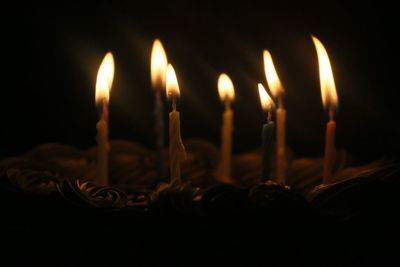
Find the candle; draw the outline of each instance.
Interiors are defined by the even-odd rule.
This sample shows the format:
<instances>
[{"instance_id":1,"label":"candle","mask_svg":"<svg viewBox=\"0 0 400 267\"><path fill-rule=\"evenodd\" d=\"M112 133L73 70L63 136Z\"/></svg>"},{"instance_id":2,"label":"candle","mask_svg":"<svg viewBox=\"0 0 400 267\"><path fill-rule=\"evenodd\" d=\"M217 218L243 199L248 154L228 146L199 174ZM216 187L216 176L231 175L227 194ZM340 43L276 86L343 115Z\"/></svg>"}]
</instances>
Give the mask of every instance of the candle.
<instances>
[{"instance_id":1,"label":"candle","mask_svg":"<svg viewBox=\"0 0 400 267\"><path fill-rule=\"evenodd\" d=\"M176 108L176 100L180 93L177 78L174 69L171 64L168 64L166 75L166 89L168 98L172 100L172 110L169 114L169 149L170 171L170 176L171 184L176 184L181 182L181 175L180 164L181 160L186 157L186 152L183 143L181 139L180 126L180 114Z\"/></svg>"},{"instance_id":2,"label":"candle","mask_svg":"<svg viewBox=\"0 0 400 267\"><path fill-rule=\"evenodd\" d=\"M325 153L324 157L323 174L323 183L327 184L332 181L332 174L333 164L335 157L335 148L334 141L336 126L334 119L334 111L337 106L338 98L332 70L329 58L326 50L323 45L316 37L312 36L312 39L316 49L318 58L319 69L320 85L322 100L324 107L328 110L329 116L329 120L327 124L326 130Z\"/></svg>"},{"instance_id":3,"label":"candle","mask_svg":"<svg viewBox=\"0 0 400 267\"><path fill-rule=\"evenodd\" d=\"M286 111L283 106L283 99L284 89L278 76L270 53L268 50L264 50L263 54L264 64L264 68L267 82L272 94L278 101L278 106L276 110L276 122L277 126L276 137L276 176L277 182L283 185L286 183L287 160L286 159Z\"/></svg>"},{"instance_id":4,"label":"candle","mask_svg":"<svg viewBox=\"0 0 400 267\"><path fill-rule=\"evenodd\" d=\"M164 132L163 109L163 104L161 98L161 94L164 89L166 77L165 77L168 61L163 46L160 40L156 39L153 44L151 56L151 82L152 86L155 91L155 102L154 106L155 126L155 130L157 137L156 147L157 153L156 157L157 179L162 179L164 176L164 159L163 155L164 145Z\"/></svg>"},{"instance_id":5,"label":"candle","mask_svg":"<svg viewBox=\"0 0 400 267\"><path fill-rule=\"evenodd\" d=\"M227 183L231 183L231 168L232 146L233 119L233 111L231 107L231 103L234 99L234 87L232 82L228 75L224 74L219 75L218 84L218 90L220 98L225 104L225 110L223 114L223 123L221 131L221 154L220 163L217 172L217 178L222 182Z\"/></svg>"},{"instance_id":6,"label":"candle","mask_svg":"<svg viewBox=\"0 0 400 267\"><path fill-rule=\"evenodd\" d=\"M261 180L266 181L270 179L271 171L271 163L273 147L273 137L275 126L274 122L271 119L271 115L273 104L272 100L261 83L258 83L258 89L262 108L267 114L267 122L263 125L262 132L262 165Z\"/></svg>"},{"instance_id":7,"label":"candle","mask_svg":"<svg viewBox=\"0 0 400 267\"><path fill-rule=\"evenodd\" d=\"M108 108L109 96L112 85L114 74L114 61L112 53L108 52L104 58L99 68L97 76L96 85L96 91L95 96L96 104L99 108L100 114L100 118L97 124L96 123L97 135L97 171L96 175L98 184L103 185L108 185L108 155L109 151L108 132L108 115L109 113Z\"/></svg>"}]
</instances>

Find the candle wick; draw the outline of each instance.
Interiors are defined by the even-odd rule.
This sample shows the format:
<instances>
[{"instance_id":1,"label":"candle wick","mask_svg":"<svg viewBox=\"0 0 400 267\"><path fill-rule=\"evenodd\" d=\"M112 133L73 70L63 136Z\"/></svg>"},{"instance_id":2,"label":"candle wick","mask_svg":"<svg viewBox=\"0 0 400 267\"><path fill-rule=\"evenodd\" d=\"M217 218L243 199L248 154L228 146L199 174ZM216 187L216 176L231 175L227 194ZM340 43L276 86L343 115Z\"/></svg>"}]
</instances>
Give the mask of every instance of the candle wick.
<instances>
[{"instance_id":1,"label":"candle wick","mask_svg":"<svg viewBox=\"0 0 400 267\"><path fill-rule=\"evenodd\" d=\"M334 121L334 110L332 107L329 111L329 119L330 121Z\"/></svg>"},{"instance_id":2,"label":"candle wick","mask_svg":"<svg viewBox=\"0 0 400 267\"><path fill-rule=\"evenodd\" d=\"M272 117L271 107L270 109L269 107L267 114L267 123L271 121Z\"/></svg>"},{"instance_id":3,"label":"candle wick","mask_svg":"<svg viewBox=\"0 0 400 267\"><path fill-rule=\"evenodd\" d=\"M161 98L161 91L159 90L157 90L155 96L156 103L158 103L162 104L161 101L162 101Z\"/></svg>"},{"instance_id":4,"label":"candle wick","mask_svg":"<svg viewBox=\"0 0 400 267\"><path fill-rule=\"evenodd\" d=\"M229 110L231 106L231 102L229 98L226 98L225 103L225 109L228 110Z\"/></svg>"},{"instance_id":5,"label":"candle wick","mask_svg":"<svg viewBox=\"0 0 400 267\"><path fill-rule=\"evenodd\" d=\"M283 108L283 101L282 94L279 94L278 99L278 108Z\"/></svg>"},{"instance_id":6,"label":"candle wick","mask_svg":"<svg viewBox=\"0 0 400 267\"><path fill-rule=\"evenodd\" d=\"M176 111L176 99L175 95L172 95L172 107L173 111Z\"/></svg>"},{"instance_id":7,"label":"candle wick","mask_svg":"<svg viewBox=\"0 0 400 267\"><path fill-rule=\"evenodd\" d=\"M103 98L102 102L101 115L101 119L102 119L107 122L108 122L109 115L108 112L108 104L105 98L104 100Z\"/></svg>"}]
</instances>

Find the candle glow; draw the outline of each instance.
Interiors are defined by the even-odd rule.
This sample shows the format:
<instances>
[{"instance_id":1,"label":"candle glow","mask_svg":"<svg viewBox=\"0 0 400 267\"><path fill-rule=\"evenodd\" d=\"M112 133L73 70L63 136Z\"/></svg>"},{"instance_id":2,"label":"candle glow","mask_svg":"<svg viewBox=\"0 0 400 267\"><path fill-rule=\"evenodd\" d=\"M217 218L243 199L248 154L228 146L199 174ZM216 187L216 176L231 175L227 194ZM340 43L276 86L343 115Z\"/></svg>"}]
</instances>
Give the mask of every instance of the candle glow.
<instances>
[{"instance_id":1,"label":"candle glow","mask_svg":"<svg viewBox=\"0 0 400 267\"><path fill-rule=\"evenodd\" d=\"M218 81L218 90L220 98L223 101L233 101L235 96L234 88L233 84L231 80L227 74L224 73L220 75Z\"/></svg>"},{"instance_id":2,"label":"candle glow","mask_svg":"<svg viewBox=\"0 0 400 267\"><path fill-rule=\"evenodd\" d=\"M97 104L98 104L103 101L105 101L108 103L114 75L114 60L113 56L111 52L108 52L104 58L98 70L98 72L96 82L96 88L95 99Z\"/></svg>"},{"instance_id":3,"label":"candle glow","mask_svg":"<svg viewBox=\"0 0 400 267\"><path fill-rule=\"evenodd\" d=\"M263 53L264 65L264 69L269 89L270 89L273 96L276 97L284 93L284 89L279 78L274 65L271 54L268 50L264 50Z\"/></svg>"},{"instance_id":4,"label":"candle glow","mask_svg":"<svg viewBox=\"0 0 400 267\"><path fill-rule=\"evenodd\" d=\"M175 71L172 65L170 64L169 63L167 68L166 75L166 91L168 98L174 97L178 97L180 94L179 86L178 83Z\"/></svg>"},{"instance_id":5,"label":"candle glow","mask_svg":"<svg viewBox=\"0 0 400 267\"><path fill-rule=\"evenodd\" d=\"M325 48L321 42L314 36L312 36L312 39L316 48L318 58L320 82L321 94L324 107L329 109L333 109L337 106L338 102L338 98L332 70L330 62L329 57Z\"/></svg>"},{"instance_id":6,"label":"candle glow","mask_svg":"<svg viewBox=\"0 0 400 267\"><path fill-rule=\"evenodd\" d=\"M273 100L271 98L267 92L266 91L264 87L261 83L258 83L258 88L260 99L261 104L262 108L264 111L268 111L271 110L274 104Z\"/></svg>"},{"instance_id":7,"label":"candle glow","mask_svg":"<svg viewBox=\"0 0 400 267\"><path fill-rule=\"evenodd\" d=\"M153 88L157 90L161 90L165 86L166 78L166 72L168 63L166 54L162 44L160 40L156 39L153 44L151 56L151 83Z\"/></svg>"}]
</instances>

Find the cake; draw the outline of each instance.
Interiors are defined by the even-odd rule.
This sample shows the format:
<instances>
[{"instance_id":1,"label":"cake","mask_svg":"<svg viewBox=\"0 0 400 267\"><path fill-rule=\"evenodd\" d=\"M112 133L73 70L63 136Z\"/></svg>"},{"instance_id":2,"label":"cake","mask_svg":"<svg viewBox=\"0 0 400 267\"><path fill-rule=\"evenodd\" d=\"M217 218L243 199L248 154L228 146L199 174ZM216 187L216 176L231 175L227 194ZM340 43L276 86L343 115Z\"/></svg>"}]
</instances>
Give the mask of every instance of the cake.
<instances>
[{"instance_id":1,"label":"cake","mask_svg":"<svg viewBox=\"0 0 400 267\"><path fill-rule=\"evenodd\" d=\"M322 158L298 158L289 152L287 187L281 186L272 181L260 182L261 157L259 150L233 156L232 184L219 183L214 174L219 160L219 151L212 143L197 139L185 141L188 157L182 164L182 184L171 184L163 177L156 177L154 152L138 144L121 140L110 141L110 186L98 186L95 177L95 147L84 151L64 144L44 144L18 157L2 159L0 163L0 193L2 217L1 232L8 256L15 266L29 258L31 264L62 266L100 265L117 266L127 262L139 266L166 265L181 266L230 265L353 266L392 263L397 259L395 248L387 244L396 239L398 225L400 168L396 162L376 161L368 165L352 167L350 157L345 151L338 151L335 161L335 181L328 185L321 185Z\"/></svg>"}]
</instances>

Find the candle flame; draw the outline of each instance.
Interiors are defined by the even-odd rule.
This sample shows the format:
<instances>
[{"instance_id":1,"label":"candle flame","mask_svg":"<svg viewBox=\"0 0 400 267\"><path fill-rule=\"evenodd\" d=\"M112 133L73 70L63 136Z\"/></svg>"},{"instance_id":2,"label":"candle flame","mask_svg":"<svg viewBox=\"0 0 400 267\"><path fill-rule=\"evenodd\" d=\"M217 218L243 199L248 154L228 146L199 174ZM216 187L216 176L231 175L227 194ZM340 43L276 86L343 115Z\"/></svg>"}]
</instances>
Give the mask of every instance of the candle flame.
<instances>
[{"instance_id":1,"label":"candle flame","mask_svg":"<svg viewBox=\"0 0 400 267\"><path fill-rule=\"evenodd\" d=\"M314 36L312 36L312 39L316 48L318 58L321 94L324 107L331 109L335 108L338 102L338 98L330 61L326 50L322 43Z\"/></svg>"},{"instance_id":2,"label":"candle flame","mask_svg":"<svg viewBox=\"0 0 400 267\"><path fill-rule=\"evenodd\" d=\"M274 103L272 99L269 95L264 87L261 83L258 83L258 89L261 103L263 111L267 111L273 108Z\"/></svg>"},{"instance_id":3,"label":"candle flame","mask_svg":"<svg viewBox=\"0 0 400 267\"><path fill-rule=\"evenodd\" d=\"M167 95L169 98L173 96L179 96L180 94L179 86L178 83L175 71L172 65L170 64L169 63L167 68L166 75L166 91Z\"/></svg>"},{"instance_id":4,"label":"candle flame","mask_svg":"<svg viewBox=\"0 0 400 267\"><path fill-rule=\"evenodd\" d=\"M271 91L271 92L274 97L278 97L280 95L284 93L284 89L279 78L274 65L271 54L268 50L263 50L264 69L268 86Z\"/></svg>"},{"instance_id":5,"label":"candle flame","mask_svg":"<svg viewBox=\"0 0 400 267\"><path fill-rule=\"evenodd\" d=\"M98 70L97 78L96 83L96 90L95 97L96 103L98 103L104 100L108 102L109 100L109 96L111 89L113 81L114 73L114 60L113 56L111 52L108 52L105 56Z\"/></svg>"},{"instance_id":6,"label":"candle flame","mask_svg":"<svg viewBox=\"0 0 400 267\"><path fill-rule=\"evenodd\" d=\"M228 75L224 73L223 73L219 76L218 83L218 90L220 98L223 101L230 100L228 101L233 101L235 96L234 87L232 82Z\"/></svg>"},{"instance_id":7,"label":"candle flame","mask_svg":"<svg viewBox=\"0 0 400 267\"><path fill-rule=\"evenodd\" d=\"M151 79L152 87L155 89L160 90L165 87L166 79L166 71L168 63L166 54L162 44L160 40L156 38L153 44L151 55Z\"/></svg>"}]
</instances>

